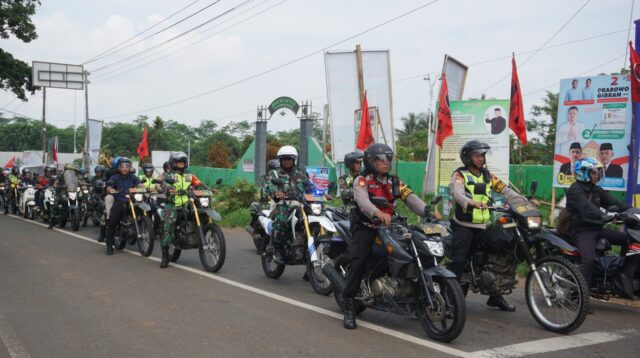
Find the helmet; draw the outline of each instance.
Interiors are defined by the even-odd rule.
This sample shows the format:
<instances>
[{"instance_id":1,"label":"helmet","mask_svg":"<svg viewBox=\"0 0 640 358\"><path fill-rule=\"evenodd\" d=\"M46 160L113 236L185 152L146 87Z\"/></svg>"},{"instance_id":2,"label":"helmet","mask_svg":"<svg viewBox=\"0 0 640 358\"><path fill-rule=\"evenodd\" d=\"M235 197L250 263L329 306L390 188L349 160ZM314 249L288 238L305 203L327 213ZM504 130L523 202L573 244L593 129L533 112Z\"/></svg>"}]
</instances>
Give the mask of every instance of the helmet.
<instances>
[{"instance_id":1,"label":"helmet","mask_svg":"<svg viewBox=\"0 0 640 358\"><path fill-rule=\"evenodd\" d=\"M118 165L119 160L123 157L118 156L118 157L113 158L111 163L111 167L114 169L116 169Z\"/></svg>"},{"instance_id":2,"label":"helmet","mask_svg":"<svg viewBox=\"0 0 640 358\"><path fill-rule=\"evenodd\" d=\"M589 157L585 157L575 162L574 167L574 176L577 181L586 183L591 180L589 173L591 170L597 171L601 178L603 177L603 173L604 167L601 163L594 159Z\"/></svg>"},{"instance_id":3,"label":"helmet","mask_svg":"<svg viewBox=\"0 0 640 358\"><path fill-rule=\"evenodd\" d=\"M148 163L142 166L143 172L146 174L152 174L154 169L154 166L152 164Z\"/></svg>"},{"instance_id":4,"label":"helmet","mask_svg":"<svg viewBox=\"0 0 640 358\"><path fill-rule=\"evenodd\" d=\"M287 146L283 146L278 150L277 155L278 160L280 161L284 158L289 158L293 157L294 163L297 162L298 154L296 149L292 146L286 145Z\"/></svg>"},{"instance_id":5,"label":"helmet","mask_svg":"<svg viewBox=\"0 0 640 358\"><path fill-rule=\"evenodd\" d=\"M363 158L365 170L370 173L375 173L375 162L377 158L385 159L391 162L393 158L393 150L388 146L384 144L380 143L375 143L371 145L364 151Z\"/></svg>"},{"instance_id":6,"label":"helmet","mask_svg":"<svg viewBox=\"0 0 640 358\"><path fill-rule=\"evenodd\" d=\"M17 166L13 166L11 169L11 172L12 174L17 176L19 173L19 168Z\"/></svg>"},{"instance_id":7,"label":"helmet","mask_svg":"<svg viewBox=\"0 0 640 358\"><path fill-rule=\"evenodd\" d=\"M81 175L86 175L86 171L85 169L81 167L81 168L78 169L78 174Z\"/></svg>"},{"instance_id":8,"label":"helmet","mask_svg":"<svg viewBox=\"0 0 640 358\"><path fill-rule=\"evenodd\" d=\"M77 166L72 163L68 163L64 165L64 170L67 171L74 170L72 171L77 171L80 169Z\"/></svg>"},{"instance_id":9,"label":"helmet","mask_svg":"<svg viewBox=\"0 0 640 358\"><path fill-rule=\"evenodd\" d=\"M471 154L480 154L485 153L491 150L490 146L487 143L476 140L471 140L463 145L460 151L460 158L465 167L472 165Z\"/></svg>"},{"instance_id":10,"label":"helmet","mask_svg":"<svg viewBox=\"0 0 640 358\"><path fill-rule=\"evenodd\" d=\"M55 175L56 173L57 168L55 166L51 165L47 165L44 169L44 173L45 175L48 174Z\"/></svg>"},{"instance_id":11,"label":"helmet","mask_svg":"<svg viewBox=\"0 0 640 358\"><path fill-rule=\"evenodd\" d=\"M129 167L131 166L131 162L129 158L125 157L118 157L118 160L116 164L118 169L121 165L129 166Z\"/></svg>"},{"instance_id":12,"label":"helmet","mask_svg":"<svg viewBox=\"0 0 640 358\"><path fill-rule=\"evenodd\" d=\"M28 168L24 168L22 171L22 175L31 174L31 170Z\"/></svg>"},{"instance_id":13,"label":"helmet","mask_svg":"<svg viewBox=\"0 0 640 358\"><path fill-rule=\"evenodd\" d=\"M344 162L345 166L350 170L354 170L354 164L358 162L362 163L363 157L364 155L362 151L356 150L357 151L350 152L346 154L345 153Z\"/></svg>"},{"instance_id":14,"label":"helmet","mask_svg":"<svg viewBox=\"0 0 640 358\"><path fill-rule=\"evenodd\" d=\"M169 162L167 160L165 163L164 161L163 167L163 171L167 172L168 171L170 170L171 166Z\"/></svg>"},{"instance_id":15,"label":"helmet","mask_svg":"<svg viewBox=\"0 0 640 358\"><path fill-rule=\"evenodd\" d=\"M185 170L188 166L188 159L187 155L183 152L172 152L170 156L169 161L171 168L173 169L177 168L176 165L179 162L184 162L185 164Z\"/></svg>"},{"instance_id":16,"label":"helmet","mask_svg":"<svg viewBox=\"0 0 640 358\"><path fill-rule=\"evenodd\" d=\"M269 172L280 167L280 161L277 159L271 159L273 160L269 160L267 164L267 172Z\"/></svg>"},{"instance_id":17,"label":"helmet","mask_svg":"<svg viewBox=\"0 0 640 358\"><path fill-rule=\"evenodd\" d=\"M98 175L99 172L101 176L105 172L106 171L106 167L102 165L97 165L94 169L95 174Z\"/></svg>"}]
</instances>

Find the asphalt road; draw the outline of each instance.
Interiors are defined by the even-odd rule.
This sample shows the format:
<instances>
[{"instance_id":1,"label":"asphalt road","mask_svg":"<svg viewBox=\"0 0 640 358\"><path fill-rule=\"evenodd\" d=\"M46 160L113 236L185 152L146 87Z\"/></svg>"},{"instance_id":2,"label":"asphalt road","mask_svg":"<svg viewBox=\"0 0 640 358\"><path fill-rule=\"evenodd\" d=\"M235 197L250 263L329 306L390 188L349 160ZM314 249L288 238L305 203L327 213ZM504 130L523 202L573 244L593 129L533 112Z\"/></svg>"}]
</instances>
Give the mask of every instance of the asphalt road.
<instances>
[{"instance_id":1,"label":"asphalt road","mask_svg":"<svg viewBox=\"0 0 640 358\"><path fill-rule=\"evenodd\" d=\"M598 302L592 303L597 313L589 316L583 326L570 335L558 335L543 330L528 313L523 291L517 290L507 298L518 307L515 313L498 312L485 306L486 297L470 294L467 300L467 323L462 334L451 344L441 344L428 339L415 319L367 310L359 318L360 328L351 332L341 328L341 317L333 298L316 295L309 284L302 280L303 267L288 267L279 280L265 278L249 236L241 230L224 230L227 241L227 261L219 273L211 274L202 271L196 251L184 251L177 265L159 270L157 258L141 258L132 245L129 252L118 252L112 256L105 256L103 246L96 243L97 229L90 226L77 232L50 230L36 223L9 216L0 216L0 357L176 357L320 356L327 357L356 356L378 357L389 356L521 356L531 354L553 357L635 357L640 349L640 310Z\"/></svg>"}]
</instances>

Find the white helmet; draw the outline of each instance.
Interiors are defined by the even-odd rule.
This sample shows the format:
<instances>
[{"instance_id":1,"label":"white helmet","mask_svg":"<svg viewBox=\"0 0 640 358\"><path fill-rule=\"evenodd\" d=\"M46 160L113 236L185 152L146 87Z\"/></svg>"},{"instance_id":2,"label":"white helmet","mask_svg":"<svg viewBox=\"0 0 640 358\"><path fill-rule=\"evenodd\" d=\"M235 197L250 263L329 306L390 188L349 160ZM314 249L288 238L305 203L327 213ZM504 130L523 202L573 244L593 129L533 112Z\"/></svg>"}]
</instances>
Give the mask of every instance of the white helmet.
<instances>
[{"instance_id":1,"label":"white helmet","mask_svg":"<svg viewBox=\"0 0 640 358\"><path fill-rule=\"evenodd\" d=\"M297 162L298 154L296 149L292 146L286 145L287 146L283 146L278 150L277 155L278 159L280 160L284 157L293 157L294 159L294 163Z\"/></svg>"}]
</instances>

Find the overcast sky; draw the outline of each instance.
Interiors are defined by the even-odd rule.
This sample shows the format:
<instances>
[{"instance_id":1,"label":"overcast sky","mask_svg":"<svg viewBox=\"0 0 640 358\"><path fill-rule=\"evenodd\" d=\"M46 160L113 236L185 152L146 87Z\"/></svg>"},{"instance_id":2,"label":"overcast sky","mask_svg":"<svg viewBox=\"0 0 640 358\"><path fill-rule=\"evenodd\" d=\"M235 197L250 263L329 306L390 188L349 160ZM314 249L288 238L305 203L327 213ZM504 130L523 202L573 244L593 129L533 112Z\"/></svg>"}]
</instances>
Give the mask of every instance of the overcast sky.
<instances>
[{"instance_id":1,"label":"overcast sky","mask_svg":"<svg viewBox=\"0 0 640 358\"><path fill-rule=\"evenodd\" d=\"M255 108L283 95L290 96L299 101L313 99L314 111L320 112L327 99L323 55L319 53L270 73L190 101L149 111L145 110L225 86L285 63L349 37L426 3L418 0L223 0L183 22L157 35L141 40L210 4L213 0L201 0L132 41L130 47L86 65L91 74L89 92L90 117L110 121L131 121L139 114L162 117L197 126L203 119L216 120L221 126L230 121L255 120ZM555 34L586 1L440 0L434 4L335 47L330 50L354 50L357 43L366 49L390 49L395 122L407 113L425 111L429 101L428 85L421 74L440 71L445 52L469 65L538 48ZM43 0L33 19L40 38L27 44L14 39L0 41L0 46L22 60L81 64L161 21L195 0L55 0ZM541 51L524 64L531 53L516 55L526 109L539 102L546 89L557 91L560 78L616 72L623 66L632 0L593 0L546 46L551 46L605 34L609 35ZM464 97L477 97L484 92L489 97L509 99L509 77L486 89L511 71L510 58L470 66ZM67 126L84 120L84 93L71 90L49 89L47 95L47 118L56 126ZM41 119L42 100L39 94L23 105L9 92L0 91L0 107ZM153 49L157 45L245 2L241 7L189 34ZM291 129L300 125L294 118L280 117L269 122L269 130ZM153 63L144 64L172 52L176 53ZM632 18L640 17L637 5ZM112 78L137 66L141 68ZM111 64L134 55L130 60Z\"/></svg>"}]
</instances>

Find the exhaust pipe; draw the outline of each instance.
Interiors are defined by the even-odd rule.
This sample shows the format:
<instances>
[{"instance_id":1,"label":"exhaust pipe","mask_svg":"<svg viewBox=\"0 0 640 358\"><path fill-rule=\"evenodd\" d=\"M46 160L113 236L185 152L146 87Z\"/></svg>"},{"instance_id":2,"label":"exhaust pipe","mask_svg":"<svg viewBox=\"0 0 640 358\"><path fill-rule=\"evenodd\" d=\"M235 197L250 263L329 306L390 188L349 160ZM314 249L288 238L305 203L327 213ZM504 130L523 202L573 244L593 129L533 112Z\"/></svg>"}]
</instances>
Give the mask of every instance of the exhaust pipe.
<instances>
[{"instance_id":1,"label":"exhaust pipe","mask_svg":"<svg viewBox=\"0 0 640 358\"><path fill-rule=\"evenodd\" d=\"M341 293L345 286L345 280L339 272L335 268L332 264L326 262L322 268L323 275L324 274L330 282L333 288L335 294Z\"/></svg>"}]
</instances>

